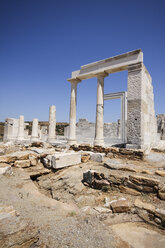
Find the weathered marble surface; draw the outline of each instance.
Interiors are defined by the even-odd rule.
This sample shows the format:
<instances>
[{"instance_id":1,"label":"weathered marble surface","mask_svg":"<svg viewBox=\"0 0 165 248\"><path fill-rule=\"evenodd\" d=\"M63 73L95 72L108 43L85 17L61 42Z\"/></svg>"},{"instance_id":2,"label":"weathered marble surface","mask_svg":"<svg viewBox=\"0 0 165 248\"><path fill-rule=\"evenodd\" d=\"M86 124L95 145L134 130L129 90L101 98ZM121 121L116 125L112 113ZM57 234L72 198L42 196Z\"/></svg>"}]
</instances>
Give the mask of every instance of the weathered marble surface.
<instances>
[{"instance_id":1,"label":"weathered marble surface","mask_svg":"<svg viewBox=\"0 0 165 248\"><path fill-rule=\"evenodd\" d=\"M35 117L33 120L32 126L32 130L31 141L37 141L39 138L38 121L37 117L36 119Z\"/></svg>"},{"instance_id":2,"label":"weathered marble surface","mask_svg":"<svg viewBox=\"0 0 165 248\"><path fill-rule=\"evenodd\" d=\"M51 142L55 142L56 135L55 131L56 127L56 108L53 104L51 107L50 105L49 114L49 126L48 137L48 141Z\"/></svg>"}]
</instances>

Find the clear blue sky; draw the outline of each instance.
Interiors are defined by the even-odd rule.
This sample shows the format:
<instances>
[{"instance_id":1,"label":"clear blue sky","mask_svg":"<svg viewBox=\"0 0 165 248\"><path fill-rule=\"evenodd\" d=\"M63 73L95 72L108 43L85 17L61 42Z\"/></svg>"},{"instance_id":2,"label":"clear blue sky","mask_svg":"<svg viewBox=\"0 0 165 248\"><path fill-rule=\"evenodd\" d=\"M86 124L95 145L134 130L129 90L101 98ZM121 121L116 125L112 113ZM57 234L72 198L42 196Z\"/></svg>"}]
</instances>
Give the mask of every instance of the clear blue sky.
<instances>
[{"instance_id":1,"label":"clear blue sky","mask_svg":"<svg viewBox=\"0 0 165 248\"><path fill-rule=\"evenodd\" d=\"M0 121L4 121L6 117L18 118L22 113L27 121L36 118L44 121L48 120L49 110L49 106L53 104L56 105L57 113L57 121L69 121L70 83L66 80L71 76L71 72L80 68L80 66L95 61L140 48L144 51L144 63L152 76L155 96L155 106L156 114L161 113L165 113L165 0L57 0L0 0ZM87 118L91 121L95 121L96 97L96 90L97 84L96 79L90 79L84 81L78 85L77 111L77 118ZM105 79L105 93L127 90L127 72L120 72L122 73L113 74ZM114 121L119 118L120 108L120 102L116 100L105 102L105 122Z\"/></svg>"}]
</instances>

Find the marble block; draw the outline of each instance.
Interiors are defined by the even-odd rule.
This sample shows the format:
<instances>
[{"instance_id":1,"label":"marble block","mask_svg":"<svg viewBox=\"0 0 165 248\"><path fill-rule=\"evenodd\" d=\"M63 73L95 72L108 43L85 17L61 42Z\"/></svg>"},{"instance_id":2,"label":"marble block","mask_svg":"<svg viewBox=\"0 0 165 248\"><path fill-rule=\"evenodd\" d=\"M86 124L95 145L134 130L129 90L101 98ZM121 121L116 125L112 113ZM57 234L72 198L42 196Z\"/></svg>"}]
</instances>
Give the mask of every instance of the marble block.
<instances>
[{"instance_id":1,"label":"marble block","mask_svg":"<svg viewBox=\"0 0 165 248\"><path fill-rule=\"evenodd\" d=\"M58 154L52 155L51 158L51 167L55 169L63 168L64 167L75 165L81 163L81 154L77 153L60 153Z\"/></svg>"}]
</instances>

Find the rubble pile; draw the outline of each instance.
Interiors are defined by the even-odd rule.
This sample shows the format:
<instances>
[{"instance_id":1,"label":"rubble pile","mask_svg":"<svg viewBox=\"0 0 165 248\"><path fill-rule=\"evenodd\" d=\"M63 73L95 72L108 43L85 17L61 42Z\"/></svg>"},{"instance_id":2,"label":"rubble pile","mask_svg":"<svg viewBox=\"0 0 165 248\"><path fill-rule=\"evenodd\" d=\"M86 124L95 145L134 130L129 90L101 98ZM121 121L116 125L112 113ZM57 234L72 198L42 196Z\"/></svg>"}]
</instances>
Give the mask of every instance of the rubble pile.
<instances>
[{"instance_id":1,"label":"rubble pile","mask_svg":"<svg viewBox=\"0 0 165 248\"><path fill-rule=\"evenodd\" d=\"M110 175L107 179L103 173L99 173L92 170L90 170L83 173L83 178L82 182L83 182L85 186L91 187L95 189L105 191L117 189L122 193L138 196L144 193L149 193L156 194L161 200L165 200L164 196L165 190L165 186L159 183L161 182L155 179L141 176L136 176L131 175L127 177L121 177L123 176L115 177ZM149 223L154 225L161 226L161 228L165 229L165 210L157 208L150 204L144 203L137 199L136 199L132 207L132 211L135 213L145 221ZM131 204L124 199L119 199L121 200L116 200L111 202L107 205L111 208L113 213L118 213L127 212L131 211Z\"/></svg>"},{"instance_id":2,"label":"rubble pile","mask_svg":"<svg viewBox=\"0 0 165 248\"><path fill-rule=\"evenodd\" d=\"M151 163L153 158L160 159L165 155L161 152L154 151L149 157L151 162L144 160L144 152L135 150L111 147L107 148L98 146L89 146L85 145L68 147L65 145L52 145L42 142L34 142L30 144L21 144L13 145L8 143L0 146L0 165L1 187L9 183L11 194L8 198L9 193L2 194L5 200L0 206L1 231L0 234L0 246L5 247L18 247L47 247L42 242L41 237L47 237L46 228L40 223L47 220L42 219L41 222L32 213L34 206L42 214L49 210L49 222L54 213L61 212L68 217L68 215L74 218L94 216L106 225L112 226L116 224L127 223L145 222L164 232L165 226L165 165L164 161ZM24 218L22 218L25 208L29 203ZM26 220L26 213L31 212L28 216L31 220ZM42 236L39 232L40 228L45 232ZM24 209L23 210L19 216L20 209ZM12 195L14 202L10 200ZM53 228L49 227L54 233Z\"/></svg>"},{"instance_id":3,"label":"rubble pile","mask_svg":"<svg viewBox=\"0 0 165 248\"><path fill-rule=\"evenodd\" d=\"M123 193L127 193L131 195L139 195L143 193L149 193L156 194L161 200L165 200L165 185L161 183L160 184L160 180L152 178L136 175L130 175L126 176L118 175L111 175L110 173L109 177L105 177L104 173L99 173L95 171L91 170L87 171L87 172L83 173L83 183L87 186L91 187L95 189L103 190L103 191L110 188L114 189L118 189Z\"/></svg>"},{"instance_id":4,"label":"rubble pile","mask_svg":"<svg viewBox=\"0 0 165 248\"><path fill-rule=\"evenodd\" d=\"M77 145L73 145L69 148L75 151L88 151L100 153L104 153L106 156L116 158L120 157L121 158L126 158L134 160L143 160L144 158L144 151L142 150L128 149L124 148L110 147L94 146L88 145L81 145L75 146Z\"/></svg>"}]
</instances>

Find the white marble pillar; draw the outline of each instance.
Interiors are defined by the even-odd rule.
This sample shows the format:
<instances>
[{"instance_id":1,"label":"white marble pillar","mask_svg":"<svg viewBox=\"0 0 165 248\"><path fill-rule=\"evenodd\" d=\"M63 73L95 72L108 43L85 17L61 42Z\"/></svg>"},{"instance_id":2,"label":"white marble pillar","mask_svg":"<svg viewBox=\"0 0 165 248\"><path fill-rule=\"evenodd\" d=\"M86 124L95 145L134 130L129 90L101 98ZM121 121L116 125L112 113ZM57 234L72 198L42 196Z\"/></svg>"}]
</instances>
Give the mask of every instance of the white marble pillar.
<instances>
[{"instance_id":1,"label":"white marble pillar","mask_svg":"<svg viewBox=\"0 0 165 248\"><path fill-rule=\"evenodd\" d=\"M39 140L38 129L38 119L36 118L34 118L32 124L32 130L31 141L38 141Z\"/></svg>"},{"instance_id":2,"label":"white marble pillar","mask_svg":"<svg viewBox=\"0 0 165 248\"><path fill-rule=\"evenodd\" d=\"M49 112L49 123L48 138L48 142L55 142L56 134L55 130L56 128L56 108L53 104L51 107L50 105Z\"/></svg>"},{"instance_id":3,"label":"white marble pillar","mask_svg":"<svg viewBox=\"0 0 165 248\"><path fill-rule=\"evenodd\" d=\"M22 114L19 118L18 125L18 132L17 139L19 140L23 140L24 138L24 117Z\"/></svg>"},{"instance_id":4,"label":"white marble pillar","mask_svg":"<svg viewBox=\"0 0 165 248\"><path fill-rule=\"evenodd\" d=\"M121 111L120 124L121 129L120 132L121 130L120 135L121 135L122 143L126 143L127 141L126 129L127 121L127 92L123 92L125 93L121 96Z\"/></svg>"},{"instance_id":5,"label":"white marble pillar","mask_svg":"<svg viewBox=\"0 0 165 248\"><path fill-rule=\"evenodd\" d=\"M97 97L96 114L96 119L95 130L95 134L94 145L96 145L103 146L104 144L104 133L103 135L104 127L104 77L106 76L102 75L98 75L97 78Z\"/></svg>"},{"instance_id":6,"label":"white marble pillar","mask_svg":"<svg viewBox=\"0 0 165 248\"><path fill-rule=\"evenodd\" d=\"M70 106L70 113L69 130L69 135L68 142L71 146L72 145L77 143L76 136L76 113L77 97L77 84L81 81L77 79L72 79L74 80L69 80L71 84L71 89Z\"/></svg>"}]
</instances>

